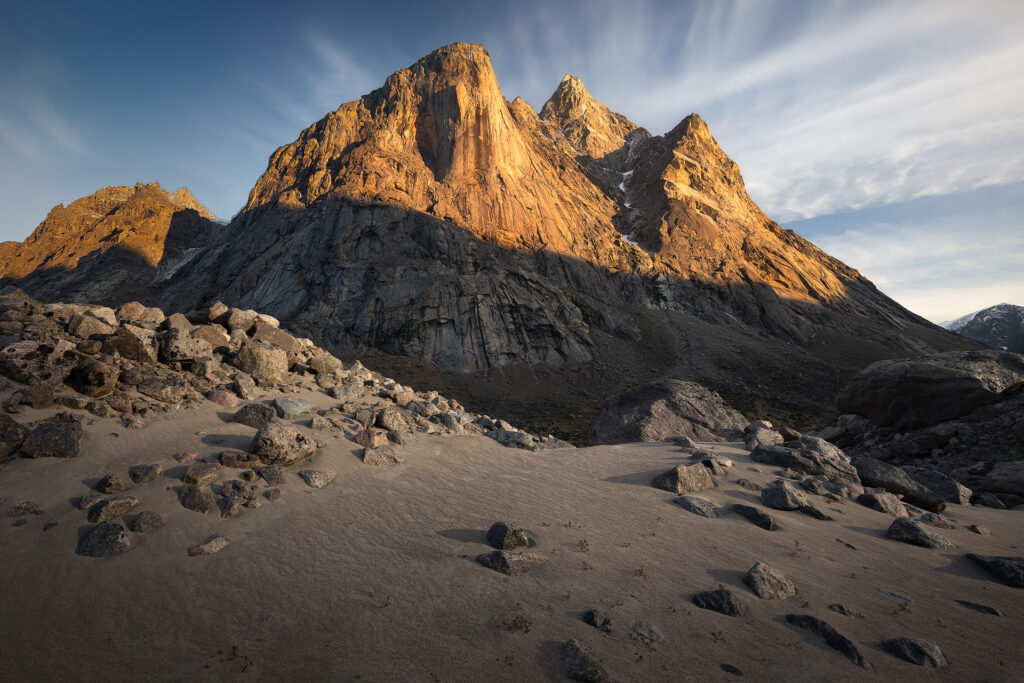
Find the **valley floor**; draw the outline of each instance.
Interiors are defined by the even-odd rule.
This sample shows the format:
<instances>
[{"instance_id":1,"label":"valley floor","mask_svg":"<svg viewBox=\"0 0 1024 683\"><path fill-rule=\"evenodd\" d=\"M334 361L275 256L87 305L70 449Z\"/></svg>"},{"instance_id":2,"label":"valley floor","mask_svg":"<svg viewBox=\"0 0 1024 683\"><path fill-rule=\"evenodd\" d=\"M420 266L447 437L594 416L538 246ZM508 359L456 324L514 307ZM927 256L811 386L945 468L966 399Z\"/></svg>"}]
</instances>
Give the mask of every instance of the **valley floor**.
<instances>
[{"instance_id":1,"label":"valley floor","mask_svg":"<svg viewBox=\"0 0 1024 683\"><path fill-rule=\"evenodd\" d=\"M588 646L616 680L732 680L721 664L737 668L747 680L964 680L1008 681L1024 677L1024 590L1000 584L964 556L969 553L1022 556L1021 512L952 505L944 514L957 528L937 530L958 547L934 551L886 539L891 517L856 504L815 500L835 521L820 521L796 512L772 511L779 529L767 532L734 515L707 520L672 504L672 495L649 486L653 476L690 458L672 444L656 443L533 452L504 448L485 437L415 435L399 450L406 463L378 469L361 463L357 446L338 434L307 431L326 442L308 465L338 473L333 483L316 491L289 471L278 498L229 520L184 509L173 492L184 469L170 456L193 449L202 457L247 446L255 430L223 420L227 413L212 403L201 409L153 418L142 430L127 430L112 420L87 419L82 456L74 459L13 459L0 472L4 511L30 500L43 510L0 524L0 592L4 606L0 629L0 680L360 680L364 681L565 680L560 648L572 637ZM122 555L94 559L74 554L79 535L91 526L72 502L98 478L140 463L164 463L167 477L127 489L168 523L157 531L133 534L138 547ZM546 563L524 575L506 576L479 565L474 556L489 551L484 532L499 519L525 527ZM775 478L775 467L754 464L736 443L709 446L735 462L715 489L697 494L717 504L760 503L759 496L735 483L740 477L764 485ZM943 670L925 669L887 655L878 643L904 635L938 643L950 664ZM853 641L872 667L862 670L818 637L785 622L791 612L819 616ZM796 586L797 596L781 601L760 600L741 581L756 560L778 567ZM743 616L730 617L695 607L692 595L722 585L738 595L746 608ZM231 543L215 555L190 557L185 548L219 533ZM589 608L609 613L614 629L607 635L581 620ZM650 642L631 631L638 619L656 628L665 639ZM956 600L992 605L1002 617L970 610ZM828 609L837 602L862 615L858 619ZM321 393L301 393L324 408L332 402ZM973 522L991 531L984 537L964 528ZM238 476L225 468L221 481Z\"/></svg>"}]
</instances>

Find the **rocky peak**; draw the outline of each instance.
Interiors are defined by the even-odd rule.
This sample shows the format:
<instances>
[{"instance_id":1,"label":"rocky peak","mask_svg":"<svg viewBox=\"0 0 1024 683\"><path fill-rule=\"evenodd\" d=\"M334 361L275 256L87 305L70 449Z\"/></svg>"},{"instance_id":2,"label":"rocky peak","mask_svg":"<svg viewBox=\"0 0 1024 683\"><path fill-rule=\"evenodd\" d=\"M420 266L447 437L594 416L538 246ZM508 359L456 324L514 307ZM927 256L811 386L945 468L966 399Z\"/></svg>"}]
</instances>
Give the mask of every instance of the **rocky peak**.
<instances>
[{"instance_id":1,"label":"rocky peak","mask_svg":"<svg viewBox=\"0 0 1024 683\"><path fill-rule=\"evenodd\" d=\"M638 127L622 115L615 113L593 98L580 79L570 74L566 74L552 95L542 108L540 117L561 129L569 143L580 153L596 160L606 160L609 166L619 170L626 158L625 148L627 136Z\"/></svg>"},{"instance_id":2,"label":"rocky peak","mask_svg":"<svg viewBox=\"0 0 1024 683\"><path fill-rule=\"evenodd\" d=\"M216 220L216 217L205 207L199 203L189 190L184 186L169 194L169 198L171 202L183 208L195 210L201 216L210 220Z\"/></svg>"}]
</instances>

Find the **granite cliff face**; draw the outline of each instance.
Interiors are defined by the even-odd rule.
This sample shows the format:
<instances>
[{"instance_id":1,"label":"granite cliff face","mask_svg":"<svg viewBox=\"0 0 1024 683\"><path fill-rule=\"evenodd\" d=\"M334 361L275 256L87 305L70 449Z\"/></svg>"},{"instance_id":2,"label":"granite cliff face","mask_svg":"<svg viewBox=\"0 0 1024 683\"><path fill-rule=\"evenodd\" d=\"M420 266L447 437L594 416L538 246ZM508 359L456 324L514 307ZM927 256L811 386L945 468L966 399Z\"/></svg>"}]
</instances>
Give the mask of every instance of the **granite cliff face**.
<instances>
[{"instance_id":1,"label":"granite cliff face","mask_svg":"<svg viewBox=\"0 0 1024 683\"><path fill-rule=\"evenodd\" d=\"M37 296L58 299L115 303L150 285L153 280L168 273L207 245L219 228L212 215L184 187L169 195L157 183L103 188L66 206L58 204L23 243L7 242L0 245L0 281L14 283Z\"/></svg>"}]
</instances>

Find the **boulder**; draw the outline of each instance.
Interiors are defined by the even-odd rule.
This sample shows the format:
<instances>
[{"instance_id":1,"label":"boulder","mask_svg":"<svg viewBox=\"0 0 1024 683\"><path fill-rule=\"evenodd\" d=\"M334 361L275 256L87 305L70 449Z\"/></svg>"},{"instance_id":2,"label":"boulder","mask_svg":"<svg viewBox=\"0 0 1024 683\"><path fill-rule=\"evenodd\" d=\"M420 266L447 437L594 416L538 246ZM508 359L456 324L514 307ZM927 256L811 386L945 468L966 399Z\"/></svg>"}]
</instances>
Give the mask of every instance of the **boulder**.
<instances>
[{"instance_id":1,"label":"boulder","mask_svg":"<svg viewBox=\"0 0 1024 683\"><path fill-rule=\"evenodd\" d=\"M124 480L119 476L115 474L111 474L103 477L95 486L96 490L106 494L124 491L126 487Z\"/></svg>"},{"instance_id":2,"label":"boulder","mask_svg":"<svg viewBox=\"0 0 1024 683\"><path fill-rule=\"evenodd\" d=\"M994 350L977 351L955 351L906 360L891 360L872 363L853 380L838 396L837 405L841 412L857 414L880 426L886 426L905 431L933 425L967 415L977 408L1003 400L1024 386L1024 356L1010 352Z\"/></svg>"},{"instance_id":3,"label":"boulder","mask_svg":"<svg viewBox=\"0 0 1024 683\"><path fill-rule=\"evenodd\" d=\"M158 463L154 464L145 464L131 467L129 470L129 475L134 483L139 484L154 481L162 478L164 474L164 470L161 464Z\"/></svg>"},{"instance_id":4,"label":"boulder","mask_svg":"<svg viewBox=\"0 0 1024 683\"><path fill-rule=\"evenodd\" d=\"M980 487L992 493L1007 493L1019 496L1024 496L1024 461L1015 461L1011 462L996 462L992 468L984 477Z\"/></svg>"},{"instance_id":5,"label":"boulder","mask_svg":"<svg viewBox=\"0 0 1024 683\"><path fill-rule=\"evenodd\" d=\"M321 352L308 360L307 364L312 371L318 375L329 375L337 372L343 369L343 363L331 354L327 352Z\"/></svg>"},{"instance_id":6,"label":"boulder","mask_svg":"<svg viewBox=\"0 0 1024 683\"><path fill-rule=\"evenodd\" d=\"M536 553L520 552L512 552L501 550L497 550L476 556L476 561L489 569L511 576L523 574L544 564L544 557Z\"/></svg>"},{"instance_id":7,"label":"boulder","mask_svg":"<svg viewBox=\"0 0 1024 683\"><path fill-rule=\"evenodd\" d=\"M142 511L132 520L129 526L131 531L143 533L148 533L159 529L165 526L165 522L159 514L149 511Z\"/></svg>"},{"instance_id":8,"label":"boulder","mask_svg":"<svg viewBox=\"0 0 1024 683\"><path fill-rule=\"evenodd\" d=\"M76 554L91 557L100 557L119 554L132 550L135 546L134 540L120 523L104 522L96 526L83 536L76 548Z\"/></svg>"},{"instance_id":9,"label":"boulder","mask_svg":"<svg viewBox=\"0 0 1024 683\"><path fill-rule=\"evenodd\" d=\"M90 315L77 314L72 316L68 323L68 332L73 335L82 339L89 339L95 336L102 337L113 334L117 327L102 321Z\"/></svg>"},{"instance_id":10,"label":"boulder","mask_svg":"<svg viewBox=\"0 0 1024 683\"><path fill-rule=\"evenodd\" d=\"M761 503L767 507L780 510L796 510L809 506L808 500L796 488L791 482L779 479L773 482L762 490Z\"/></svg>"},{"instance_id":11,"label":"boulder","mask_svg":"<svg viewBox=\"0 0 1024 683\"><path fill-rule=\"evenodd\" d=\"M804 436L804 441L798 443L797 447L778 446L755 447L751 454L751 459L756 462L788 468L804 474L825 476L829 481L844 481L857 486L861 484L857 471L850 461L841 450L825 441Z\"/></svg>"},{"instance_id":12,"label":"boulder","mask_svg":"<svg viewBox=\"0 0 1024 683\"><path fill-rule=\"evenodd\" d=\"M145 395L165 403L176 404L183 402L188 395L189 389L188 385L184 380L177 377L162 377L151 374L136 386L136 390Z\"/></svg>"},{"instance_id":13,"label":"boulder","mask_svg":"<svg viewBox=\"0 0 1024 683\"><path fill-rule=\"evenodd\" d=\"M749 422L737 411L728 406L718 394L697 383L673 379L663 379L635 387L608 399L602 412L591 429L590 441L592 445L624 443L646 441L662 441L671 436L684 435L698 441L718 441L738 439Z\"/></svg>"},{"instance_id":14,"label":"boulder","mask_svg":"<svg viewBox=\"0 0 1024 683\"><path fill-rule=\"evenodd\" d=\"M256 380L261 382L280 383L287 379L289 367L288 354L283 350L268 344L253 340L244 344L234 360L235 366Z\"/></svg>"},{"instance_id":15,"label":"boulder","mask_svg":"<svg viewBox=\"0 0 1024 683\"><path fill-rule=\"evenodd\" d=\"M1006 557L971 554L967 554L968 558L983 568L1003 583L1011 587L1024 588L1024 557Z\"/></svg>"},{"instance_id":16,"label":"boulder","mask_svg":"<svg viewBox=\"0 0 1024 683\"><path fill-rule=\"evenodd\" d=\"M311 412L316 408L311 401L302 398L286 397L279 397L274 399L273 404L279 417L286 420L290 420Z\"/></svg>"},{"instance_id":17,"label":"boulder","mask_svg":"<svg viewBox=\"0 0 1024 683\"><path fill-rule=\"evenodd\" d=\"M571 639L562 646L560 657L562 665L566 675L570 680L592 682L598 682L608 680L607 670L599 663L590 650L576 639Z\"/></svg>"},{"instance_id":18,"label":"boulder","mask_svg":"<svg viewBox=\"0 0 1024 683\"><path fill-rule=\"evenodd\" d=\"M389 407L377 414L375 421L376 426L382 429L403 433L412 431L409 421L412 416L406 411L400 408L394 407Z\"/></svg>"},{"instance_id":19,"label":"boulder","mask_svg":"<svg viewBox=\"0 0 1024 683\"><path fill-rule=\"evenodd\" d=\"M683 495L673 499L673 502L689 512L707 518L715 518L720 516L721 512L715 505L706 499L690 495Z\"/></svg>"},{"instance_id":20,"label":"boulder","mask_svg":"<svg viewBox=\"0 0 1024 683\"><path fill-rule=\"evenodd\" d=\"M908 513L906 508L896 495L886 492L880 493L864 493L857 497L857 502L862 505L871 509L897 517L907 517Z\"/></svg>"},{"instance_id":21,"label":"boulder","mask_svg":"<svg viewBox=\"0 0 1024 683\"><path fill-rule=\"evenodd\" d=\"M867 486L878 487L890 492L902 495L907 502L933 512L941 512L945 507L945 501L937 493L915 481L903 470L866 455L859 455L854 457L852 461L854 465L862 483Z\"/></svg>"},{"instance_id":22,"label":"boulder","mask_svg":"<svg viewBox=\"0 0 1024 683\"><path fill-rule=\"evenodd\" d=\"M106 522L131 511L140 504L140 500L132 496L121 496L102 500L90 508L88 512L88 520L93 523L99 523Z\"/></svg>"},{"instance_id":23,"label":"boulder","mask_svg":"<svg viewBox=\"0 0 1024 683\"><path fill-rule=\"evenodd\" d=\"M854 643L826 622L813 616L802 614L787 614L785 618L788 624L807 630L820 636L828 646L842 653L855 664L863 668L871 668L868 663Z\"/></svg>"},{"instance_id":24,"label":"boulder","mask_svg":"<svg viewBox=\"0 0 1024 683\"><path fill-rule=\"evenodd\" d=\"M730 616L739 616L745 613L745 606L730 590L723 588L713 591L707 591L699 592L693 596L692 601L698 607Z\"/></svg>"},{"instance_id":25,"label":"boulder","mask_svg":"<svg viewBox=\"0 0 1024 683\"><path fill-rule=\"evenodd\" d=\"M300 432L289 423L277 418L273 418L261 427L255 436L249 448L250 452L257 456L265 463L286 466L290 465L312 455L317 447L314 441Z\"/></svg>"},{"instance_id":26,"label":"boulder","mask_svg":"<svg viewBox=\"0 0 1024 683\"><path fill-rule=\"evenodd\" d=\"M268 422L276 417L277 413L274 407L263 403L250 403L243 406L230 418L230 421L246 425L258 429Z\"/></svg>"},{"instance_id":27,"label":"boulder","mask_svg":"<svg viewBox=\"0 0 1024 683\"><path fill-rule=\"evenodd\" d=\"M178 498L181 505L187 509L205 514L213 510L217 507L216 499L213 493L209 487L189 483L181 486L178 492Z\"/></svg>"},{"instance_id":28,"label":"boulder","mask_svg":"<svg viewBox=\"0 0 1024 683\"><path fill-rule=\"evenodd\" d=\"M81 423L66 413L40 424L27 435L21 446L21 453L30 458L47 457L57 457L64 458L77 457L80 453L80 447L83 436L83 429Z\"/></svg>"},{"instance_id":29,"label":"boulder","mask_svg":"<svg viewBox=\"0 0 1024 683\"><path fill-rule=\"evenodd\" d=\"M780 600L787 599L796 595L795 586L785 576L781 571L762 562L758 562L747 572L743 580L759 598L769 600Z\"/></svg>"},{"instance_id":30,"label":"boulder","mask_svg":"<svg viewBox=\"0 0 1024 683\"><path fill-rule=\"evenodd\" d=\"M917 483L934 492L941 500L961 505L968 505L973 492L969 488L939 472L926 468L914 466L903 466L899 467Z\"/></svg>"},{"instance_id":31,"label":"boulder","mask_svg":"<svg viewBox=\"0 0 1024 683\"><path fill-rule=\"evenodd\" d=\"M733 504L729 510L739 515L756 526L769 531L774 531L776 527L773 518L767 513L753 506L738 504Z\"/></svg>"},{"instance_id":32,"label":"boulder","mask_svg":"<svg viewBox=\"0 0 1024 683\"><path fill-rule=\"evenodd\" d=\"M383 429L371 428L364 428L355 434L353 440L358 444L366 448L375 448L386 445L389 441L387 432Z\"/></svg>"},{"instance_id":33,"label":"boulder","mask_svg":"<svg viewBox=\"0 0 1024 683\"><path fill-rule=\"evenodd\" d=\"M103 341L102 352L108 354L117 354L124 358L138 363L153 364L158 363L158 351L156 335L152 330L129 324L122 324L114 335Z\"/></svg>"},{"instance_id":34,"label":"boulder","mask_svg":"<svg viewBox=\"0 0 1024 683\"><path fill-rule=\"evenodd\" d=\"M390 445L382 445L377 447L370 447L364 448L361 457L363 463L368 465L377 466L383 466L403 463L404 459L398 455L397 451Z\"/></svg>"},{"instance_id":35,"label":"boulder","mask_svg":"<svg viewBox=\"0 0 1024 683\"><path fill-rule=\"evenodd\" d=\"M190 464L182 477L182 481L201 486L205 486L214 483L218 478L222 470L222 466L216 463L202 462Z\"/></svg>"},{"instance_id":36,"label":"boulder","mask_svg":"<svg viewBox=\"0 0 1024 683\"><path fill-rule=\"evenodd\" d=\"M300 478L310 487L316 489L322 489L332 482L336 478L336 473L328 471L316 469L310 469L306 470L302 470L297 473Z\"/></svg>"},{"instance_id":37,"label":"boulder","mask_svg":"<svg viewBox=\"0 0 1024 683\"><path fill-rule=\"evenodd\" d=\"M653 487L668 491L678 495L697 492L713 488L715 484L707 468L701 463L690 465L680 465L657 476L651 483Z\"/></svg>"},{"instance_id":38,"label":"boulder","mask_svg":"<svg viewBox=\"0 0 1024 683\"><path fill-rule=\"evenodd\" d=\"M26 437L29 433L29 430L5 413L0 412L0 462L1 464L20 449Z\"/></svg>"},{"instance_id":39,"label":"boulder","mask_svg":"<svg viewBox=\"0 0 1024 683\"><path fill-rule=\"evenodd\" d=\"M764 447L776 445L780 445L784 442L784 438L780 433L768 428L758 426L747 433L744 439L745 448L749 451L751 451L758 447Z\"/></svg>"},{"instance_id":40,"label":"boulder","mask_svg":"<svg viewBox=\"0 0 1024 683\"><path fill-rule=\"evenodd\" d=\"M258 342L263 342L285 351L289 358L300 350L300 345L298 340L291 334L263 320L256 319L251 331L252 339Z\"/></svg>"},{"instance_id":41,"label":"boulder","mask_svg":"<svg viewBox=\"0 0 1024 683\"><path fill-rule=\"evenodd\" d=\"M257 312L250 310L244 310L236 308L231 308L226 314L223 319L223 325L230 331L239 330L243 332L248 332L255 322L257 317Z\"/></svg>"},{"instance_id":42,"label":"boulder","mask_svg":"<svg viewBox=\"0 0 1024 683\"><path fill-rule=\"evenodd\" d=\"M201 340L207 343L213 351L221 353L230 351L231 337L222 326L215 324L199 325L193 329L190 334L194 339Z\"/></svg>"},{"instance_id":43,"label":"boulder","mask_svg":"<svg viewBox=\"0 0 1024 683\"><path fill-rule=\"evenodd\" d=\"M79 357L74 345L64 340L55 341L51 344L25 340L11 344L0 350L0 374L18 383L34 386L63 382L77 365Z\"/></svg>"},{"instance_id":44,"label":"boulder","mask_svg":"<svg viewBox=\"0 0 1024 683\"><path fill-rule=\"evenodd\" d=\"M187 362L202 358L211 358L213 351L212 346L206 340L192 336L189 330L176 328L170 330L164 334L160 347L160 359L164 362Z\"/></svg>"},{"instance_id":45,"label":"boulder","mask_svg":"<svg viewBox=\"0 0 1024 683\"><path fill-rule=\"evenodd\" d=\"M525 531L506 522L496 522L491 526L486 535L487 543L493 547L500 550L512 550L518 547L524 547L529 545L529 539Z\"/></svg>"},{"instance_id":46,"label":"boulder","mask_svg":"<svg viewBox=\"0 0 1024 683\"><path fill-rule=\"evenodd\" d=\"M253 379L246 373L240 371L235 374L233 382L233 387L238 396L245 400L253 400L258 397L256 385Z\"/></svg>"},{"instance_id":47,"label":"boulder","mask_svg":"<svg viewBox=\"0 0 1024 683\"><path fill-rule=\"evenodd\" d=\"M242 402L235 393L222 388L215 388L206 394L207 400L226 408L237 408Z\"/></svg>"},{"instance_id":48,"label":"boulder","mask_svg":"<svg viewBox=\"0 0 1024 683\"><path fill-rule=\"evenodd\" d=\"M947 662L938 646L931 642L919 639L906 637L886 640L881 643L881 648L889 654L919 666L926 666L937 669L947 666Z\"/></svg>"},{"instance_id":49,"label":"boulder","mask_svg":"<svg viewBox=\"0 0 1024 683\"><path fill-rule=\"evenodd\" d=\"M949 548L954 547L952 543L936 532L926 528L919 523L907 517L898 517L892 523L886 532L888 537L894 540L927 548Z\"/></svg>"},{"instance_id":50,"label":"boulder","mask_svg":"<svg viewBox=\"0 0 1024 683\"><path fill-rule=\"evenodd\" d=\"M65 383L74 390L94 398L99 398L109 395L116 389L120 373L116 367L92 358L82 357L66 379Z\"/></svg>"}]
</instances>

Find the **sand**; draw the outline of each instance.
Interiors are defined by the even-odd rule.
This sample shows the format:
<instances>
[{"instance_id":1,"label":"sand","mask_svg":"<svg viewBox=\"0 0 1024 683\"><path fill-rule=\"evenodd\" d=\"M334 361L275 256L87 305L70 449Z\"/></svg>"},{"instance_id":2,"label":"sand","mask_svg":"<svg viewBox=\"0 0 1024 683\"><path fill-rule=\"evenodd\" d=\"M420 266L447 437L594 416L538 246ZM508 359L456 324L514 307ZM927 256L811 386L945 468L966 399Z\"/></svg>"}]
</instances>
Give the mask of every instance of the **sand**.
<instances>
[{"instance_id":1,"label":"sand","mask_svg":"<svg viewBox=\"0 0 1024 683\"><path fill-rule=\"evenodd\" d=\"M689 458L672 444L652 443L532 453L502 447L486 437L417 435L399 449L406 463L379 469L361 464L356 444L329 432L304 431L326 442L312 459L289 472L280 498L230 520L181 508L173 491L183 470L170 456L191 449L205 456L247 445L256 430L222 420L230 412L210 403L208 407L154 418L142 430L127 430L111 419L89 418L81 458L13 460L0 470L4 512L23 499L39 503L45 514L0 520L0 592L4 606L0 629L0 680L360 680L364 681L565 680L558 652L569 637L588 644L615 680L732 680L720 664L736 666L747 680L1020 680L1024 674L1024 591L999 584L963 556L968 553L1024 556L1021 512L951 505L945 514L958 528L938 531L958 546L931 551L888 540L883 534L893 518L848 501L838 506L810 497L836 521L819 521L796 512L772 511L780 529L769 533L734 515L705 520L672 503L672 495L649 486L651 477ZM92 526L71 502L101 476L118 472L127 482L131 465L160 462L169 469L166 478L127 489L168 523L160 531L133 534L138 547L123 555L94 559L73 554L80 533ZM526 574L509 577L482 567L472 559L487 550L485 531L499 519L527 528L546 564ZM738 444L716 444L713 449L735 461L716 489L698 494L719 505L760 500L734 482L742 476L762 485L775 478L776 468L754 464ZM873 668L864 671L815 636L785 623L787 613L805 613L824 619L856 643ZM901 636L922 638L940 645L950 665L939 672L898 660L879 649L882 640ZM741 578L757 560L781 569L797 587L797 597L782 601L758 600ZM747 607L745 616L728 617L693 606L692 594L723 585L737 594ZM307 466L331 470L339 476L323 490L309 489L294 472ZM232 542L215 556L189 557L185 549L219 533ZM605 635L580 619L592 607L611 614L614 631ZM661 642L647 643L630 632L640 619L665 635ZM957 604L957 598L997 607L1004 616L988 616ZM864 615L856 619L827 609L838 602ZM302 392L322 408L336 403L322 394ZM991 530L982 537L964 528L974 522ZM221 481L238 477L238 470L226 470ZM48 414L27 410L26 420Z\"/></svg>"}]
</instances>

